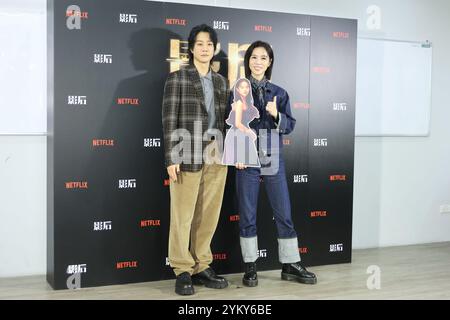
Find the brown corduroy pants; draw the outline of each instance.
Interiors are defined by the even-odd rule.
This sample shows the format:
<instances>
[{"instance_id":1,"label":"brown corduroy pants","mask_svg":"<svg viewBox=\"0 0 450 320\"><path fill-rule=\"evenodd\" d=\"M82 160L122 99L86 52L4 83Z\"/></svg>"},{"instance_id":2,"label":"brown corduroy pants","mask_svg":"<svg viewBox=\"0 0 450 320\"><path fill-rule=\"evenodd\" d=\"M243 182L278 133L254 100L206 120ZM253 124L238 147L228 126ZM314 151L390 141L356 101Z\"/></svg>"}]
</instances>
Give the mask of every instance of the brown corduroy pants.
<instances>
[{"instance_id":1,"label":"brown corduroy pants","mask_svg":"<svg viewBox=\"0 0 450 320\"><path fill-rule=\"evenodd\" d=\"M177 182L170 181L170 220L169 243L169 262L176 275L186 272L193 274L199 273L208 268L213 259L210 244L218 223L222 202L227 173L227 167L219 164L204 164L202 170L195 172L180 172Z\"/></svg>"}]
</instances>

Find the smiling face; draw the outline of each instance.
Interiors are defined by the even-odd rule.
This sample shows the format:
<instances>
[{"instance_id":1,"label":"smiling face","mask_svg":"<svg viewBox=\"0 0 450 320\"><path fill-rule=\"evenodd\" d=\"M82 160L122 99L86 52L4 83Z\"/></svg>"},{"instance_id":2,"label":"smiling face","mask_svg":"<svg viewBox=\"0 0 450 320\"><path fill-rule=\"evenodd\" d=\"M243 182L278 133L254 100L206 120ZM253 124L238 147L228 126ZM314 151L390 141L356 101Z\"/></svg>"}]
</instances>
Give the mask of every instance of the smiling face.
<instances>
[{"instance_id":1,"label":"smiling face","mask_svg":"<svg viewBox=\"0 0 450 320\"><path fill-rule=\"evenodd\" d=\"M196 37L193 49L191 51L193 55L194 61L203 64L209 64L212 58L214 53L214 46L213 42L210 38L209 32L199 32Z\"/></svg>"},{"instance_id":2,"label":"smiling face","mask_svg":"<svg viewBox=\"0 0 450 320\"><path fill-rule=\"evenodd\" d=\"M247 81L242 81L238 84L237 89L237 91L241 96L245 97L249 94L250 88L250 87Z\"/></svg>"},{"instance_id":3,"label":"smiling face","mask_svg":"<svg viewBox=\"0 0 450 320\"><path fill-rule=\"evenodd\" d=\"M255 79L260 80L264 77L265 73L269 66L270 66L271 62L270 58L265 48L261 47L256 47L253 51L250 57L249 62L249 66L251 73L251 74Z\"/></svg>"}]
</instances>

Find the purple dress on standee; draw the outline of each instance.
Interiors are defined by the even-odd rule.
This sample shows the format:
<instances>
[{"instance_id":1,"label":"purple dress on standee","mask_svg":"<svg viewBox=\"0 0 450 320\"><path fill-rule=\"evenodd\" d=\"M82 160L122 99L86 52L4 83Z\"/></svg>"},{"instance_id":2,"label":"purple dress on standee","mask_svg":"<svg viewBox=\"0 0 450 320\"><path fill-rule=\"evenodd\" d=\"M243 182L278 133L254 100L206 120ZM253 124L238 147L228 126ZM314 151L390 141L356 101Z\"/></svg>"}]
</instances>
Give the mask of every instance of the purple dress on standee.
<instances>
[{"instance_id":1,"label":"purple dress on standee","mask_svg":"<svg viewBox=\"0 0 450 320\"><path fill-rule=\"evenodd\" d=\"M235 110L232 110L229 115L228 119L226 119L226 123L232 127L227 132L224 143L224 149L222 161L222 164L234 166L237 163L242 163L247 166L252 167L261 167L254 138L256 137L251 134L240 130L236 127L236 114ZM251 105L247 107L247 109L242 111L242 116L241 123L247 128L249 128L249 123L254 119L259 117L259 111L255 106Z\"/></svg>"}]
</instances>

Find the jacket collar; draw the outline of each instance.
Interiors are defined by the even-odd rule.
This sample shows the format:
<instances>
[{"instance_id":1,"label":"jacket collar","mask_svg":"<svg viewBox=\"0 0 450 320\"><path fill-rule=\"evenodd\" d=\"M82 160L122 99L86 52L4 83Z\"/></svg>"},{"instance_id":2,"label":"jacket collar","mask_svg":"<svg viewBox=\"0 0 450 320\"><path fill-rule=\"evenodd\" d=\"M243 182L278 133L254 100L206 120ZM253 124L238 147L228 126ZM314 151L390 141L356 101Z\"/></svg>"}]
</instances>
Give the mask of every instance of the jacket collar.
<instances>
[{"instance_id":1,"label":"jacket collar","mask_svg":"<svg viewBox=\"0 0 450 320\"><path fill-rule=\"evenodd\" d=\"M186 71L188 72L194 88L202 107L205 112L207 112L203 90L202 84L200 78L199 72L193 64L189 64L189 65L185 67ZM213 83L214 89L214 103L215 107L216 115L220 112L219 108L220 94L220 76L210 68L210 71Z\"/></svg>"},{"instance_id":2,"label":"jacket collar","mask_svg":"<svg viewBox=\"0 0 450 320\"><path fill-rule=\"evenodd\" d=\"M206 112L205 100L203 90L202 84L200 78L200 76L195 66L191 64L185 68L189 75L189 77L191 81L197 96L199 100L203 110Z\"/></svg>"}]
</instances>

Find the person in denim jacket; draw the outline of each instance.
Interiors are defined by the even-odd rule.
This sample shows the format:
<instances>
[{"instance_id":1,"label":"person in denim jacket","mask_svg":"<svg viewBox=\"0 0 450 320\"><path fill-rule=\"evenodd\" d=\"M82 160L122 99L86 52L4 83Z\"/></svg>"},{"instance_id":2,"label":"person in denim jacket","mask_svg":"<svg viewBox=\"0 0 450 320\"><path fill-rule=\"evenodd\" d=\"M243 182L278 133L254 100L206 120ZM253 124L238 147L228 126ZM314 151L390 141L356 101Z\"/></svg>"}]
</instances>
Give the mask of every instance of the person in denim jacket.
<instances>
[{"instance_id":1,"label":"person in denim jacket","mask_svg":"<svg viewBox=\"0 0 450 320\"><path fill-rule=\"evenodd\" d=\"M272 208L277 228L278 236L279 260L282 265L281 278L285 280L292 280L308 284L315 284L317 279L314 273L310 272L302 265L299 252L297 235L292 221L290 201L284 163L281 150L282 144L282 135L288 134L294 130L296 121L292 116L288 93L282 88L270 82L274 59L273 50L267 42L257 41L250 45L245 54L244 62L246 78L250 79L255 106L259 110L260 117L253 120L250 124L250 128L256 131L259 157L262 168L248 167L241 163L236 163L236 189L239 206L240 222L239 220L241 250L245 266L245 273L243 277L243 285L252 287L257 286L258 282L256 264L258 248L256 220L260 180L263 179L265 188ZM229 102L226 114L231 112L231 106ZM234 101L231 93L229 101Z\"/></svg>"}]
</instances>

